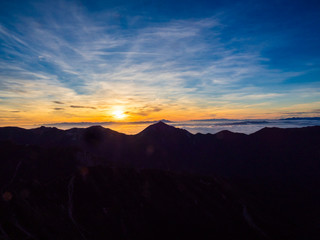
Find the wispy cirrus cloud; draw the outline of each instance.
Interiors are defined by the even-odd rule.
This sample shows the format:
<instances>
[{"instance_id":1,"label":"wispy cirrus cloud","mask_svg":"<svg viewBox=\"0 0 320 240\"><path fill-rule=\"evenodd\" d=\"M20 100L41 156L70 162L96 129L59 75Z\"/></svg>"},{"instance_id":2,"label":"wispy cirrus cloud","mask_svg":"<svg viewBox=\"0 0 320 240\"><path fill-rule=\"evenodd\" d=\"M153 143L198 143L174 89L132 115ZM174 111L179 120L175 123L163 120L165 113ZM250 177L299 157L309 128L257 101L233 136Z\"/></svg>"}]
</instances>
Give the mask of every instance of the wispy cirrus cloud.
<instances>
[{"instance_id":1,"label":"wispy cirrus cloud","mask_svg":"<svg viewBox=\"0 0 320 240\"><path fill-rule=\"evenodd\" d=\"M245 49L246 38L225 36L224 29L226 24L220 14L205 18L173 20L140 24L127 17L130 27L124 27L115 20L120 13L108 10L93 15L86 8L62 1L52 10L50 3L35 6L42 10L38 17L20 16L14 23L0 24L0 38L4 44L0 49L2 58L0 60L0 98L4 99L3 107L10 108L17 107L19 101L24 100L19 109L38 111L43 111L41 106L46 109L52 109L51 105L67 103L69 107L78 110L92 109L102 113L116 105L126 106L127 112L140 117L151 117L160 112L164 114L169 109L168 115L174 112L185 118L197 109L204 114L217 110L239 108L258 107L264 105L277 108L277 101L289 100L291 91L280 87L280 83L286 79L302 75L305 71L292 71L270 68L268 64L269 59L264 56L259 42L255 43L257 47ZM69 114L81 117L83 113L77 111ZM294 97L304 98L302 92ZM279 83L279 89L271 87ZM146 101L149 107L145 109ZM225 15L231 14L226 11Z\"/></svg>"}]
</instances>

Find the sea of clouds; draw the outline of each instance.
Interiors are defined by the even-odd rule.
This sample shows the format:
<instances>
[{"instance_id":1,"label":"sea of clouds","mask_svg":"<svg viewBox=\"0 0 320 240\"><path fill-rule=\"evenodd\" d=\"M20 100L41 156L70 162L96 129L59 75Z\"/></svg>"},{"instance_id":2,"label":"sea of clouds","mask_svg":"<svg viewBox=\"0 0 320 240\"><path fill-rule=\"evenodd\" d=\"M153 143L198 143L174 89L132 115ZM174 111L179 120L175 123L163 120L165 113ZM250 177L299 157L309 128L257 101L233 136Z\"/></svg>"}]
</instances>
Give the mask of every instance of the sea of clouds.
<instances>
[{"instance_id":1,"label":"sea of clouds","mask_svg":"<svg viewBox=\"0 0 320 240\"><path fill-rule=\"evenodd\" d=\"M199 133L204 133L202 134L210 133L214 134L223 130L228 130L234 132L249 134L253 133L265 127L291 128L295 128L311 126L320 126L320 117L318 118L303 118L281 119L256 119L252 120L220 119L195 120L187 121L164 121L168 124L176 127L185 129L194 134ZM94 123L90 122L74 123L64 123L48 124L44 124L44 126L61 128L59 129L82 128L87 127L95 125L100 125L107 128L120 132L127 134L136 134L138 133L150 125L155 123L158 121L147 121L145 122L117 123L113 122L104 122Z\"/></svg>"}]
</instances>

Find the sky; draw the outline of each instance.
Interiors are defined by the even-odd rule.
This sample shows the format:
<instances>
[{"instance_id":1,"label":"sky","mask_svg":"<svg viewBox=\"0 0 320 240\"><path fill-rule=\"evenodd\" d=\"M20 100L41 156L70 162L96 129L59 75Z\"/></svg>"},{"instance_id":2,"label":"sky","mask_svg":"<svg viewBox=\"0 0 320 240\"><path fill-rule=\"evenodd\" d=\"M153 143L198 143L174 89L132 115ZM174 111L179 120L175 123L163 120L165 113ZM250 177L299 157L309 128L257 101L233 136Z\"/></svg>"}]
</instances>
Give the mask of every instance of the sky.
<instances>
[{"instance_id":1,"label":"sky","mask_svg":"<svg viewBox=\"0 0 320 240\"><path fill-rule=\"evenodd\" d=\"M279 0L257 1L189 1L150 1L146 0L122 1L28 1L2 0L0 7L0 126L66 122L143 121L162 119L177 121L220 118L241 119L269 119L291 117L315 117L320 115L320 1L283 1Z\"/></svg>"}]
</instances>

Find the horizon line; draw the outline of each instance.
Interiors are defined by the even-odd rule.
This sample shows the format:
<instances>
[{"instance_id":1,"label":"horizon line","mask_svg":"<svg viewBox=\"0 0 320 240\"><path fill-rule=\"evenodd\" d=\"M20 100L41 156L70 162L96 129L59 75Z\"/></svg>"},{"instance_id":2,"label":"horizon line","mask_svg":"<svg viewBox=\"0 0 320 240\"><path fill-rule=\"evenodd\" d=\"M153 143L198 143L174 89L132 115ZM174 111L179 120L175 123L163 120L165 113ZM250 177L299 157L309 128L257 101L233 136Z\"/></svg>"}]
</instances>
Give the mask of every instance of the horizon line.
<instances>
[{"instance_id":1,"label":"horizon line","mask_svg":"<svg viewBox=\"0 0 320 240\"><path fill-rule=\"evenodd\" d=\"M218 118L200 119L196 119L184 120L174 121L165 119L157 120L135 121L102 121L96 122L92 121L86 122L62 122L50 123L28 124L20 124L21 127L22 126L44 126L65 125L87 125L94 124L91 126L96 126L101 124L105 125L118 124L122 125L125 124L146 124L150 123L150 124L159 122L170 123L196 122L197 121L201 122L220 121L256 121L259 123L258 121L262 121L287 120L320 120L320 114L319 116L309 117L294 117L272 118L238 118L240 119L233 118L235 119L229 118ZM0 126L1 127L19 126L19 125L2 125L4 126Z\"/></svg>"},{"instance_id":2,"label":"horizon line","mask_svg":"<svg viewBox=\"0 0 320 240\"><path fill-rule=\"evenodd\" d=\"M320 118L320 114L319 116L311 117L293 117L273 118L218 118L200 119L180 120L175 121L166 119L156 120L136 121L110 121L90 122L62 122L50 123L34 124L37 125L62 125L83 124L140 124L155 123L159 122L172 123L191 122L200 121L249 121L270 120L319 120Z\"/></svg>"}]
</instances>

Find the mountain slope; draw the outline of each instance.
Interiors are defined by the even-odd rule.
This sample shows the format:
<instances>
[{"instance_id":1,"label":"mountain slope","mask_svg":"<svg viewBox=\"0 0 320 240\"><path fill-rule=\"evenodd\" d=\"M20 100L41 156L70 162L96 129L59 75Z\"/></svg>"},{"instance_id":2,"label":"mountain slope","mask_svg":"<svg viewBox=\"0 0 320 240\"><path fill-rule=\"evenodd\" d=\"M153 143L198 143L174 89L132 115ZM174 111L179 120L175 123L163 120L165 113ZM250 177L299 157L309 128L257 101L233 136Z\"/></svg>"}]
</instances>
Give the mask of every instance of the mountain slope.
<instances>
[{"instance_id":1,"label":"mountain slope","mask_svg":"<svg viewBox=\"0 0 320 240\"><path fill-rule=\"evenodd\" d=\"M11 238L18 239L81 239L152 239L175 238L179 239L192 238L210 239L214 238L225 239L265 239L265 235L251 226L243 213L243 204L240 197L221 181L208 177L181 175L168 172L149 170L137 171L130 169L116 169L101 167L89 167L49 182L36 183L31 179L20 178L13 182L7 191L13 195L12 199L1 202L0 207L1 211L0 222L3 232Z\"/></svg>"},{"instance_id":2,"label":"mountain slope","mask_svg":"<svg viewBox=\"0 0 320 240\"><path fill-rule=\"evenodd\" d=\"M97 126L84 129L61 130L54 128L40 128L27 130L19 128L0 128L0 186L2 198L0 202L1 211L0 230L4 239L51 239L97 239L102 238L125 239L162 238L172 235L176 238L190 236L211 237L221 239L234 239L239 234L238 239L317 239L320 233L318 224L320 193L320 127L312 127L291 129L265 128L253 134L247 135L225 131L215 134L192 134L182 129L178 129L161 122L150 126L139 134L130 136Z\"/></svg>"}]
</instances>

